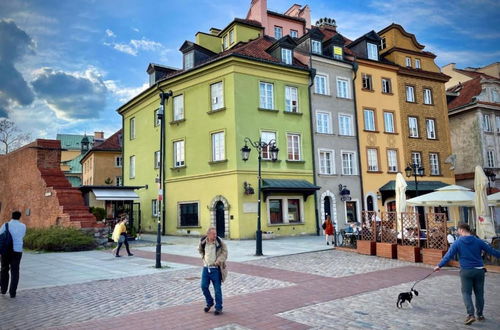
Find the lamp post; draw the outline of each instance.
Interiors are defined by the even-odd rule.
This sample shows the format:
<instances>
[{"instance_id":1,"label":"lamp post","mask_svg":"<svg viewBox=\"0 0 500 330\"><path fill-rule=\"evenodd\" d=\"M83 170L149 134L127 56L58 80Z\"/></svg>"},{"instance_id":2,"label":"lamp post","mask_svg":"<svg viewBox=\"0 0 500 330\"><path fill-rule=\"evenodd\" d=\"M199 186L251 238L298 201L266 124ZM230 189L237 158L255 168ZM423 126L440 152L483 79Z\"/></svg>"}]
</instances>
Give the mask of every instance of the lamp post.
<instances>
[{"instance_id":1,"label":"lamp post","mask_svg":"<svg viewBox=\"0 0 500 330\"><path fill-rule=\"evenodd\" d=\"M165 92L158 87L160 90L160 106L157 113L157 118L160 123L160 144L159 167L158 197L158 210L157 231L156 254L156 261L155 268L161 268L161 237L162 221L165 225L165 211L162 205L164 193L164 148L165 114L165 104L169 97L173 95L172 91Z\"/></svg>"},{"instance_id":2,"label":"lamp post","mask_svg":"<svg viewBox=\"0 0 500 330\"><path fill-rule=\"evenodd\" d=\"M419 176L422 177L424 176L424 168L419 164L413 163L409 163L405 169L406 175L408 178L413 176L414 177L415 185L415 194L417 198L418 196L418 183L417 179Z\"/></svg>"},{"instance_id":3,"label":"lamp post","mask_svg":"<svg viewBox=\"0 0 500 330\"><path fill-rule=\"evenodd\" d=\"M262 256L262 242L261 219L261 190L262 182L261 173L262 151L267 148L267 151L270 155L273 162L277 160L279 150L276 146L276 142L274 139L268 142L264 142L260 139L254 142L248 138L244 138L245 145L241 148L242 158L245 163L249 158L251 150L250 146L257 150L258 154L258 215L257 219L256 242L256 256Z\"/></svg>"},{"instance_id":4,"label":"lamp post","mask_svg":"<svg viewBox=\"0 0 500 330\"><path fill-rule=\"evenodd\" d=\"M494 183L496 180L496 175L493 171L492 169L485 169L484 172L485 174L488 178L488 193L491 193L491 187L490 183Z\"/></svg>"}]
</instances>

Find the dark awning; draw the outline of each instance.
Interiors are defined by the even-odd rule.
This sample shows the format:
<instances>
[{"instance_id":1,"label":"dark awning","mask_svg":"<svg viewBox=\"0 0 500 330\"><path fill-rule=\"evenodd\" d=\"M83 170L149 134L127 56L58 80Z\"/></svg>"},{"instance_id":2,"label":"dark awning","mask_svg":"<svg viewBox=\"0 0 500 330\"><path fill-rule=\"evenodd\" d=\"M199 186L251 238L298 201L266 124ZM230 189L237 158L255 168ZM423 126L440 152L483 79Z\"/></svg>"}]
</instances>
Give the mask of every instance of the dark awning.
<instances>
[{"instance_id":1,"label":"dark awning","mask_svg":"<svg viewBox=\"0 0 500 330\"><path fill-rule=\"evenodd\" d=\"M303 195L305 201L308 196L313 194L321 188L305 180L278 179L263 179L262 186L262 191L264 195L264 200L272 193L298 193Z\"/></svg>"},{"instance_id":2,"label":"dark awning","mask_svg":"<svg viewBox=\"0 0 500 330\"><path fill-rule=\"evenodd\" d=\"M432 192L439 188L449 185L440 181L418 181L418 195L421 195ZM382 203L385 203L385 200L391 197L395 196L395 180L391 180L381 187L379 188L382 198ZM416 196L416 186L414 180L410 181L406 181L407 185L407 194L410 198Z\"/></svg>"}]
</instances>

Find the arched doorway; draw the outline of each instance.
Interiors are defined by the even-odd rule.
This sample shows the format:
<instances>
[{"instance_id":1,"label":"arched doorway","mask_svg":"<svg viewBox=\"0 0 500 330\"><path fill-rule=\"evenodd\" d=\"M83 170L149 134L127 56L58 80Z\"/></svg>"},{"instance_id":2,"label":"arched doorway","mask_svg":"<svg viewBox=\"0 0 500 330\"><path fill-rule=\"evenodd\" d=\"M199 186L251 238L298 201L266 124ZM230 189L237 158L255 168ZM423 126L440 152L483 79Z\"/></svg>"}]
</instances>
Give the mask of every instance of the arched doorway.
<instances>
[{"instance_id":1,"label":"arched doorway","mask_svg":"<svg viewBox=\"0 0 500 330\"><path fill-rule=\"evenodd\" d=\"M374 211L374 203L373 198L370 194L367 198L367 211Z\"/></svg>"},{"instance_id":2,"label":"arched doorway","mask_svg":"<svg viewBox=\"0 0 500 330\"><path fill-rule=\"evenodd\" d=\"M330 216L331 219L331 197L327 196L325 196L324 199L324 208L325 220L327 216Z\"/></svg>"},{"instance_id":3,"label":"arched doorway","mask_svg":"<svg viewBox=\"0 0 500 330\"><path fill-rule=\"evenodd\" d=\"M215 206L215 217L217 236L224 238L225 236L225 209L224 204L222 201L218 201Z\"/></svg>"}]
</instances>

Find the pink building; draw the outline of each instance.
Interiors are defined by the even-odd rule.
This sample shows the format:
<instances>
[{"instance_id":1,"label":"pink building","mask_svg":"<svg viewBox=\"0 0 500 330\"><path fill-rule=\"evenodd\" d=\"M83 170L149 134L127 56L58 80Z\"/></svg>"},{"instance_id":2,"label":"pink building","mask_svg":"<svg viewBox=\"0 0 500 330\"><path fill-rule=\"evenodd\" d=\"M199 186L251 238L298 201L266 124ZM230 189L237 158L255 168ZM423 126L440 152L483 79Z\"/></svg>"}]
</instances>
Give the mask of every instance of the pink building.
<instances>
[{"instance_id":1,"label":"pink building","mask_svg":"<svg viewBox=\"0 0 500 330\"><path fill-rule=\"evenodd\" d=\"M260 22L264 28L264 34L271 36L278 39L286 35L296 38L303 36L311 26L310 9L308 5L303 6L296 4L293 5L287 10L283 14L267 10L267 0L252 0L250 8L246 18L250 20L254 20Z\"/></svg>"}]
</instances>

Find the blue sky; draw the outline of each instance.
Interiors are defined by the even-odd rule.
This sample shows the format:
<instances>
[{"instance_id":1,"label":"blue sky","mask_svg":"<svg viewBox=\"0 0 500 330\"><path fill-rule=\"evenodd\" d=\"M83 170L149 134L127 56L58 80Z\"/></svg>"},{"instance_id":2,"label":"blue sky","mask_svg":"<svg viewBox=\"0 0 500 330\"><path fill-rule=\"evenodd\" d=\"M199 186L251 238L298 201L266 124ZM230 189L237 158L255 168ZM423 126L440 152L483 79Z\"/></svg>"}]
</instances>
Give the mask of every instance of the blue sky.
<instances>
[{"instance_id":1,"label":"blue sky","mask_svg":"<svg viewBox=\"0 0 500 330\"><path fill-rule=\"evenodd\" d=\"M34 137L55 138L56 133L83 133L103 130L108 137L121 126L121 118L116 112L117 107L146 87L147 80L146 67L151 62L178 67L182 64L179 48L184 40L193 40L196 31L207 31L211 27L223 28L235 17L245 17L251 0L179 0L175 1L129 0L74 0L70 1L50 0L10 0L0 2L0 117L7 116ZM440 66L452 62L456 62L458 67L481 66L500 60L500 2L495 0L458 0L454 1L428 0L419 1L399 0L367 0L363 1L309 0L313 22L322 17L333 17L337 22L339 32L353 39L371 30L378 31L393 22L401 24L431 51L437 54L437 62ZM268 0L268 9L283 12L297 0Z\"/></svg>"}]
</instances>

